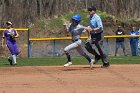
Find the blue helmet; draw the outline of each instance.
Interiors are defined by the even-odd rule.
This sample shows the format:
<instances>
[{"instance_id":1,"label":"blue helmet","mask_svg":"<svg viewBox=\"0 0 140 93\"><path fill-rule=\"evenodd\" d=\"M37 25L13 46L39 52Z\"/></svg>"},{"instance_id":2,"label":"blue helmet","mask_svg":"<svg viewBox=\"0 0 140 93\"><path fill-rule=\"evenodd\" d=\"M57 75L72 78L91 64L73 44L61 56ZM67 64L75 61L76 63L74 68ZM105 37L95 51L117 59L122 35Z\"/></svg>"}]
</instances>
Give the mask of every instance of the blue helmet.
<instances>
[{"instance_id":1,"label":"blue helmet","mask_svg":"<svg viewBox=\"0 0 140 93\"><path fill-rule=\"evenodd\" d=\"M78 22L78 24L81 20L81 16L78 14L76 14L72 16L72 20L74 20Z\"/></svg>"}]
</instances>

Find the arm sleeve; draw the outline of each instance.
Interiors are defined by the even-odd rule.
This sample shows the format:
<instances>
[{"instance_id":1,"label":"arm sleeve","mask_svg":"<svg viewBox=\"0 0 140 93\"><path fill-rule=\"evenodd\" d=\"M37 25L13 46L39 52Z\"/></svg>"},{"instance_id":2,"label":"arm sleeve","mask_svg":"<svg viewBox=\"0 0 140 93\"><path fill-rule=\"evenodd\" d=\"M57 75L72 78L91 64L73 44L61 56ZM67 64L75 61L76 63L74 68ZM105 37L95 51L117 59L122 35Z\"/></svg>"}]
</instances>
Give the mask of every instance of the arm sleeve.
<instances>
[{"instance_id":1,"label":"arm sleeve","mask_svg":"<svg viewBox=\"0 0 140 93\"><path fill-rule=\"evenodd\" d=\"M77 30L78 30L78 33L86 32L86 29L87 27L80 25Z\"/></svg>"},{"instance_id":2,"label":"arm sleeve","mask_svg":"<svg viewBox=\"0 0 140 93\"><path fill-rule=\"evenodd\" d=\"M86 32L86 28L88 27L81 25L81 28L79 30L83 31L81 32Z\"/></svg>"},{"instance_id":3,"label":"arm sleeve","mask_svg":"<svg viewBox=\"0 0 140 93\"><path fill-rule=\"evenodd\" d=\"M97 20L97 26L98 28L102 28L103 30L103 25L100 17L98 17Z\"/></svg>"}]
</instances>

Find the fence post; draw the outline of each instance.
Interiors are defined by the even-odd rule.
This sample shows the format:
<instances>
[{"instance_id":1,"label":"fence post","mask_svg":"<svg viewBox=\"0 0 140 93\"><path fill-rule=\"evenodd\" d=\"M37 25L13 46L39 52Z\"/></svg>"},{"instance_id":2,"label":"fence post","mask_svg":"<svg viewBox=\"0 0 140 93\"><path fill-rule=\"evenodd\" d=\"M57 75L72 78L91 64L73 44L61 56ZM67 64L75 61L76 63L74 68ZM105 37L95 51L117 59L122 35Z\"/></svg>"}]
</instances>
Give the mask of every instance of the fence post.
<instances>
[{"instance_id":1,"label":"fence post","mask_svg":"<svg viewBox=\"0 0 140 93\"><path fill-rule=\"evenodd\" d=\"M53 55L55 58L56 54L55 56L56 48L55 39L54 41L53 39Z\"/></svg>"},{"instance_id":2,"label":"fence post","mask_svg":"<svg viewBox=\"0 0 140 93\"><path fill-rule=\"evenodd\" d=\"M28 46L28 58L32 57L31 56L31 51L30 38L30 30L28 28L28 44L27 42Z\"/></svg>"},{"instance_id":3,"label":"fence post","mask_svg":"<svg viewBox=\"0 0 140 93\"><path fill-rule=\"evenodd\" d=\"M108 44L108 38L106 38L106 53L107 57L109 53Z\"/></svg>"}]
</instances>

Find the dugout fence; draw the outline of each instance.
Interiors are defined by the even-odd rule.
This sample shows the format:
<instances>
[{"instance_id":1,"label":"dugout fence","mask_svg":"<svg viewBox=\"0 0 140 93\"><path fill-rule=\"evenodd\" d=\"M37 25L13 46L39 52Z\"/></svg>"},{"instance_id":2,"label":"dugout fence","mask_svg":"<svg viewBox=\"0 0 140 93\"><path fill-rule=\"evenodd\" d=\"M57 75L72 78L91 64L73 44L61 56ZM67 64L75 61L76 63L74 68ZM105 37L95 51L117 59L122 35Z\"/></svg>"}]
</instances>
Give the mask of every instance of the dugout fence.
<instances>
[{"instance_id":1,"label":"dugout fence","mask_svg":"<svg viewBox=\"0 0 140 93\"><path fill-rule=\"evenodd\" d=\"M59 56L63 55L63 51L64 47L65 47L71 43L71 37L65 37L61 38L30 38L29 41L29 48L28 55L29 53L28 57L38 57L53 56ZM114 35L112 36L104 36L105 40L104 38L104 50L107 55L114 55L115 51L115 38L121 38L121 37L125 38L125 43L127 55L131 55L130 45L129 42L129 38L134 37L140 37L140 35L130 36L132 35ZM75 56L79 56L79 54L75 51L71 51L71 54ZM84 41L86 41L87 37L82 37L80 38ZM121 48L120 51L120 55L123 55L122 52ZM83 45L84 47L84 44Z\"/></svg>"},{"instance_id":2,"label":"dugout fence","mask_svg":"<svg viewBox=\"0 0 140 93\"><path fill-rule=\"evenodd\" d=\"M26 33L26 37L25 37L20 34L21 37L23 37L19 40L16 41L23 43L22 41L24 41L25 45L25 47L19 49L24 52L23 53L24 57L29 57L27 58L34 57L39 57L54 56L52 57L57 56L63 56L63 49L68 45L71 43L71 37L54 38L30 38L30 29L26 28L15 28L16 31L17 29L17 31L22 33L24 32ZM114 55L115 51L115 38L121 38L121 37L125 38L125 43L126 51L128 55L131 55L131 51L129 42L129 38L134 37L140 37L140 35L120 35L122 36L116 35L112 35L114 36L104 36L105 40L104 38L104 50L107 55ZM71 54L75 56L79 56L79 55L76 50L72 51L71 50ZM81 37L81 39L85 42L87 38L88 37ZM0 28L0 32L2 32L6 29L4 28ZM120 53L118 54L123 55L122 53L123 53L121 49L120 48ZM27 40L24 39L28 38L27 39ZM2 33L1 36L2 38ZM83 46L84 48L84 43ZM24 49L25 48L27 49Z\"/></svg>"}]
</instances>

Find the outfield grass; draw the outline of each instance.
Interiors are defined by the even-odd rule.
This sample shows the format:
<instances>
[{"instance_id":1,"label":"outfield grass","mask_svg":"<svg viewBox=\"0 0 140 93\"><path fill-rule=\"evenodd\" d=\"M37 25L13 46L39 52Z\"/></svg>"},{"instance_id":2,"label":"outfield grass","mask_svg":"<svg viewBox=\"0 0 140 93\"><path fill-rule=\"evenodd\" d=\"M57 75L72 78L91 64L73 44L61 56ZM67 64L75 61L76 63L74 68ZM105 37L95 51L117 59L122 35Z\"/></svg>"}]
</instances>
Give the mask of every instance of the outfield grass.
<instances>
[{"instance_id":1,"label":"outfield grass","mask_svg":"<svg viewBox=\"0 0 140 93\"><path fill-rule=\"evenodd\" d=\"M56 66L60 65L61 66L62 64L62 67L65 62L66 64L67 59L66 61L66 57L48 57L44 58L17 58L18 65L15 66ZM140 64L140 57L138 56L139 57L126 56L122 56L120 57L109 57L109 60L110 64ZM86 59L82 57L72 57L73 63L75 65L87 65L88 63ZM7 58L0 58L0 67L8 67L10 66L7 60ZM101 64L101 61L99 61L98 64Z\"/></svg>"}]
</instances>

